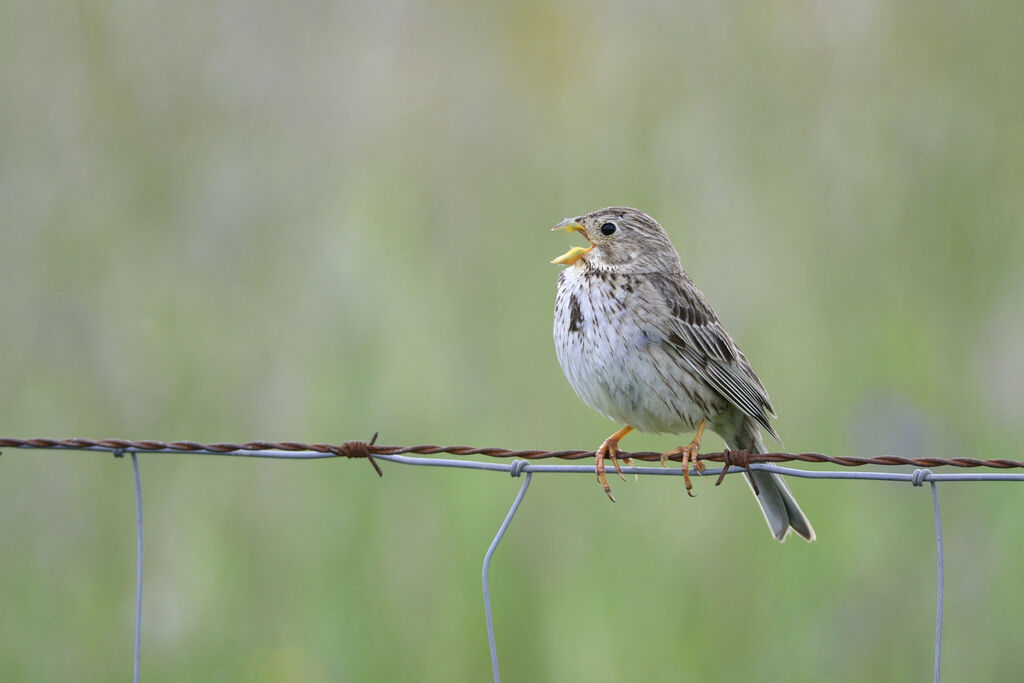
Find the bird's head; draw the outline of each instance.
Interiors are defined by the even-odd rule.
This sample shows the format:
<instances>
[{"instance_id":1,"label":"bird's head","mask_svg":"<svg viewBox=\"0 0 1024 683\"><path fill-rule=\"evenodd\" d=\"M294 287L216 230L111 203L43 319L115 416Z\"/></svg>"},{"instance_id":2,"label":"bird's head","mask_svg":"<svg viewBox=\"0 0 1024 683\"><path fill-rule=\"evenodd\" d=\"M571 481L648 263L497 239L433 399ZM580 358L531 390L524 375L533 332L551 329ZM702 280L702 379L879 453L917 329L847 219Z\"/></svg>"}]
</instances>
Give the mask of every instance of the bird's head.
<instances>
[{"instance_id":1,"label":"bird's head","mask_svg":"<svg viewBox=\"0 0 1024 683\"><path fill-rule=\"evenodd\" d=\"M632 208L608 207L574 218L564 220L552 229L579 232L591 243L588 247L574 247L551 262L558 264L624 272L662 272L680 268L678 256L666 233L655 220L643 212Z\"/></svg>"}]
</instances>

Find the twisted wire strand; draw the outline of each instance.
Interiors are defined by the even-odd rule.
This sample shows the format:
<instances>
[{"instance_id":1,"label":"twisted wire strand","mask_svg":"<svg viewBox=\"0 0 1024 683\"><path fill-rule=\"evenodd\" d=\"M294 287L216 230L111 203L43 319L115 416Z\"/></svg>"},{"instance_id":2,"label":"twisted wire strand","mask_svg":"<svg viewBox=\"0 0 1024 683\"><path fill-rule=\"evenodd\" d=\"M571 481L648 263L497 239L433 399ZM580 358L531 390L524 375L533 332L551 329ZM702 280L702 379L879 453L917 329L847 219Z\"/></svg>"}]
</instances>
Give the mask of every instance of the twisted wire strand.
<instances>
[{"instance_id":1,"label":"twisted wire strand","mask_svg":"<svg viewBox=\"0 0 1024 683\"><path fill-rule=\"evenodd\" d=\"M254 455L264 451L306 452L319 453L326 457L336 456L371 459L375 455L398 455L405 454L426 455L447 454L461 456L482 456L495 458L536 460L550 458L577 460L596 457L594 450L516 450L498 447L477 447L461 445L440 445L425 444L409 446L385 445L356 440L335 444L320 443L253 441L243 443L180 441L106 439L96 440L80 438L59 439L47 438L33 438L25 439L0 437L0 448L69 449L104 449L143 452L213 453L218 454ZM871 457L833 456L812 452L798 453L775 452L764 454L746 454L748 463L772 463L789 462L826 463L847 467L858 467L872 465L892 466L977 468L982 467L1001 469L1024 468L1024 461L1000 458L984 459L961 457L948 459L933 457L912 458L890 455ZM725 451L700 454L698 460L729 464L734 461L734 452ZM661 452L619 452L619 458L660 462ZM681 454L669 458L677 462L681 460Z\"/></svg>"}]
</instances>

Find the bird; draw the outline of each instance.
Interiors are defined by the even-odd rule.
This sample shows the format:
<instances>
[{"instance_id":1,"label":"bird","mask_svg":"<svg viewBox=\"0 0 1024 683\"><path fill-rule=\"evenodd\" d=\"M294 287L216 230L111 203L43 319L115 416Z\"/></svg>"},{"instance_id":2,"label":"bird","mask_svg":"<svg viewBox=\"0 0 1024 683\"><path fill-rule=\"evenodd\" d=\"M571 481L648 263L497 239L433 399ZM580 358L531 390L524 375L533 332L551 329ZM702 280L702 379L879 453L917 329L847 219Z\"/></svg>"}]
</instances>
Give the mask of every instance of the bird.
<instances>
[{"instance_id":1,"label":"bird","mask_svg":"<svg viewBox=\"0 0 1024 683\"><path fill-rule=\"evenodd\" d=\"M703 463L696 459L705 428L717 433L730 449L766 454L761 429L780 441L770 419L776 416L765 388L705 298L682 267L678 253L661 224L641 210L624 207L608 207L558 223L553 229L581 233L590 246L575 246L551 262L567 266L558 274L553 332L558 361L571 386L586 405L622 426L595 451L597 480L614 502L605 472L606 457L624 480L618 457L620 440L633 430L650 433L695 434L691 442L661 454L663 467L669 457L681 454L687 493L691 495L690 467L703 472ZM815 532L780 474L749 469L745 475L774 538L783 542L791 531L811 542Z\"/></svg>"}]
</instances>

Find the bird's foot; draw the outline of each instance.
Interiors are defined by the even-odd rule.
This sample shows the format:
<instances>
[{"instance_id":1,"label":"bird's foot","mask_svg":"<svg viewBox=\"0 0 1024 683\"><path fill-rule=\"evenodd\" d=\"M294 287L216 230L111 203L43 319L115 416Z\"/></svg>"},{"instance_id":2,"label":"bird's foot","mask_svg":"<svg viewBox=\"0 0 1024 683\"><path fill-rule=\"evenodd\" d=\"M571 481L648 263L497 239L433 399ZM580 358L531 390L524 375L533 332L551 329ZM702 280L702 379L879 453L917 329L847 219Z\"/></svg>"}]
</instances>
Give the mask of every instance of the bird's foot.
<instances>
[{"instance_id":1,"label":"bird's foot","mask_svg":"<svg viewBox=\"0 0 1024 683\"><path fill-rule=\"evenodd\" d=\"M699 452L699 442L694 441L685 446L681 446L661 454L663 462L677 455L682 455L682 469L685 487L688 495L693 497L692 488L692 482L690 476L691 468L699 474L703 472L706 468L705 464L701 461L697 459Z\"/></svg>"},{"instance_id":2,"label":"bird's foot","mask_svg":"<svg viewBox=\"0 0 1024 683\"><path fill-rule=\"evenodd\" d=\"M691 468L699 474L703 473L706 468L705 464L698 459L700 445L706 422L702 421L693 440L688 445L678 447L662 453L661 460L663 467L668 459L677 455L682 455L682 469L686 491L689 496L694 497L690 476Z\"/></svg>"},{"instance_id":3,"label":"bird's foot","mask_svg":"<svg viewBox=\"0 0 1024 683\"><path fill-rule=\"evenodd\" d=\"M610 459L616 471L625 482L626 480L617 456L619 451L618 442L634 428L626 426L605 440L595 454L595 469L597 480L602 486L606 494L611 501L615 503L615 499L611 492L610 486L607 480L605 469L605 458ZM629 465L633 466L632 458L625 459Z\"/></svg>"}]
</instances>

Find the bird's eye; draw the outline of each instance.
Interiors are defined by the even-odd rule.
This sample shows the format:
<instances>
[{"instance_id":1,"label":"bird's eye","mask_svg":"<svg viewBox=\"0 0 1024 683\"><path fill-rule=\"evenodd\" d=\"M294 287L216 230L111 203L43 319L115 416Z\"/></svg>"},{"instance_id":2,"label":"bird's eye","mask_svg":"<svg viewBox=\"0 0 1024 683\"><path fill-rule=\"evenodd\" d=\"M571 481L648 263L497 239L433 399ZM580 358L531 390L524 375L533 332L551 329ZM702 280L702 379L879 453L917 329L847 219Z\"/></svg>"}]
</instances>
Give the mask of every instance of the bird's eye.
<instances>
[{"instance_id":1,"label":"bird's eye","mask_svg":"<svg viewBox=\"0 0 1024 683\"><path fill-rule=\"evenodd\" d=\"M600 226L600 230L603 235L609 236L616 232L617 227L614 223L606 222Z\"/></svg>"}]
</instances>

